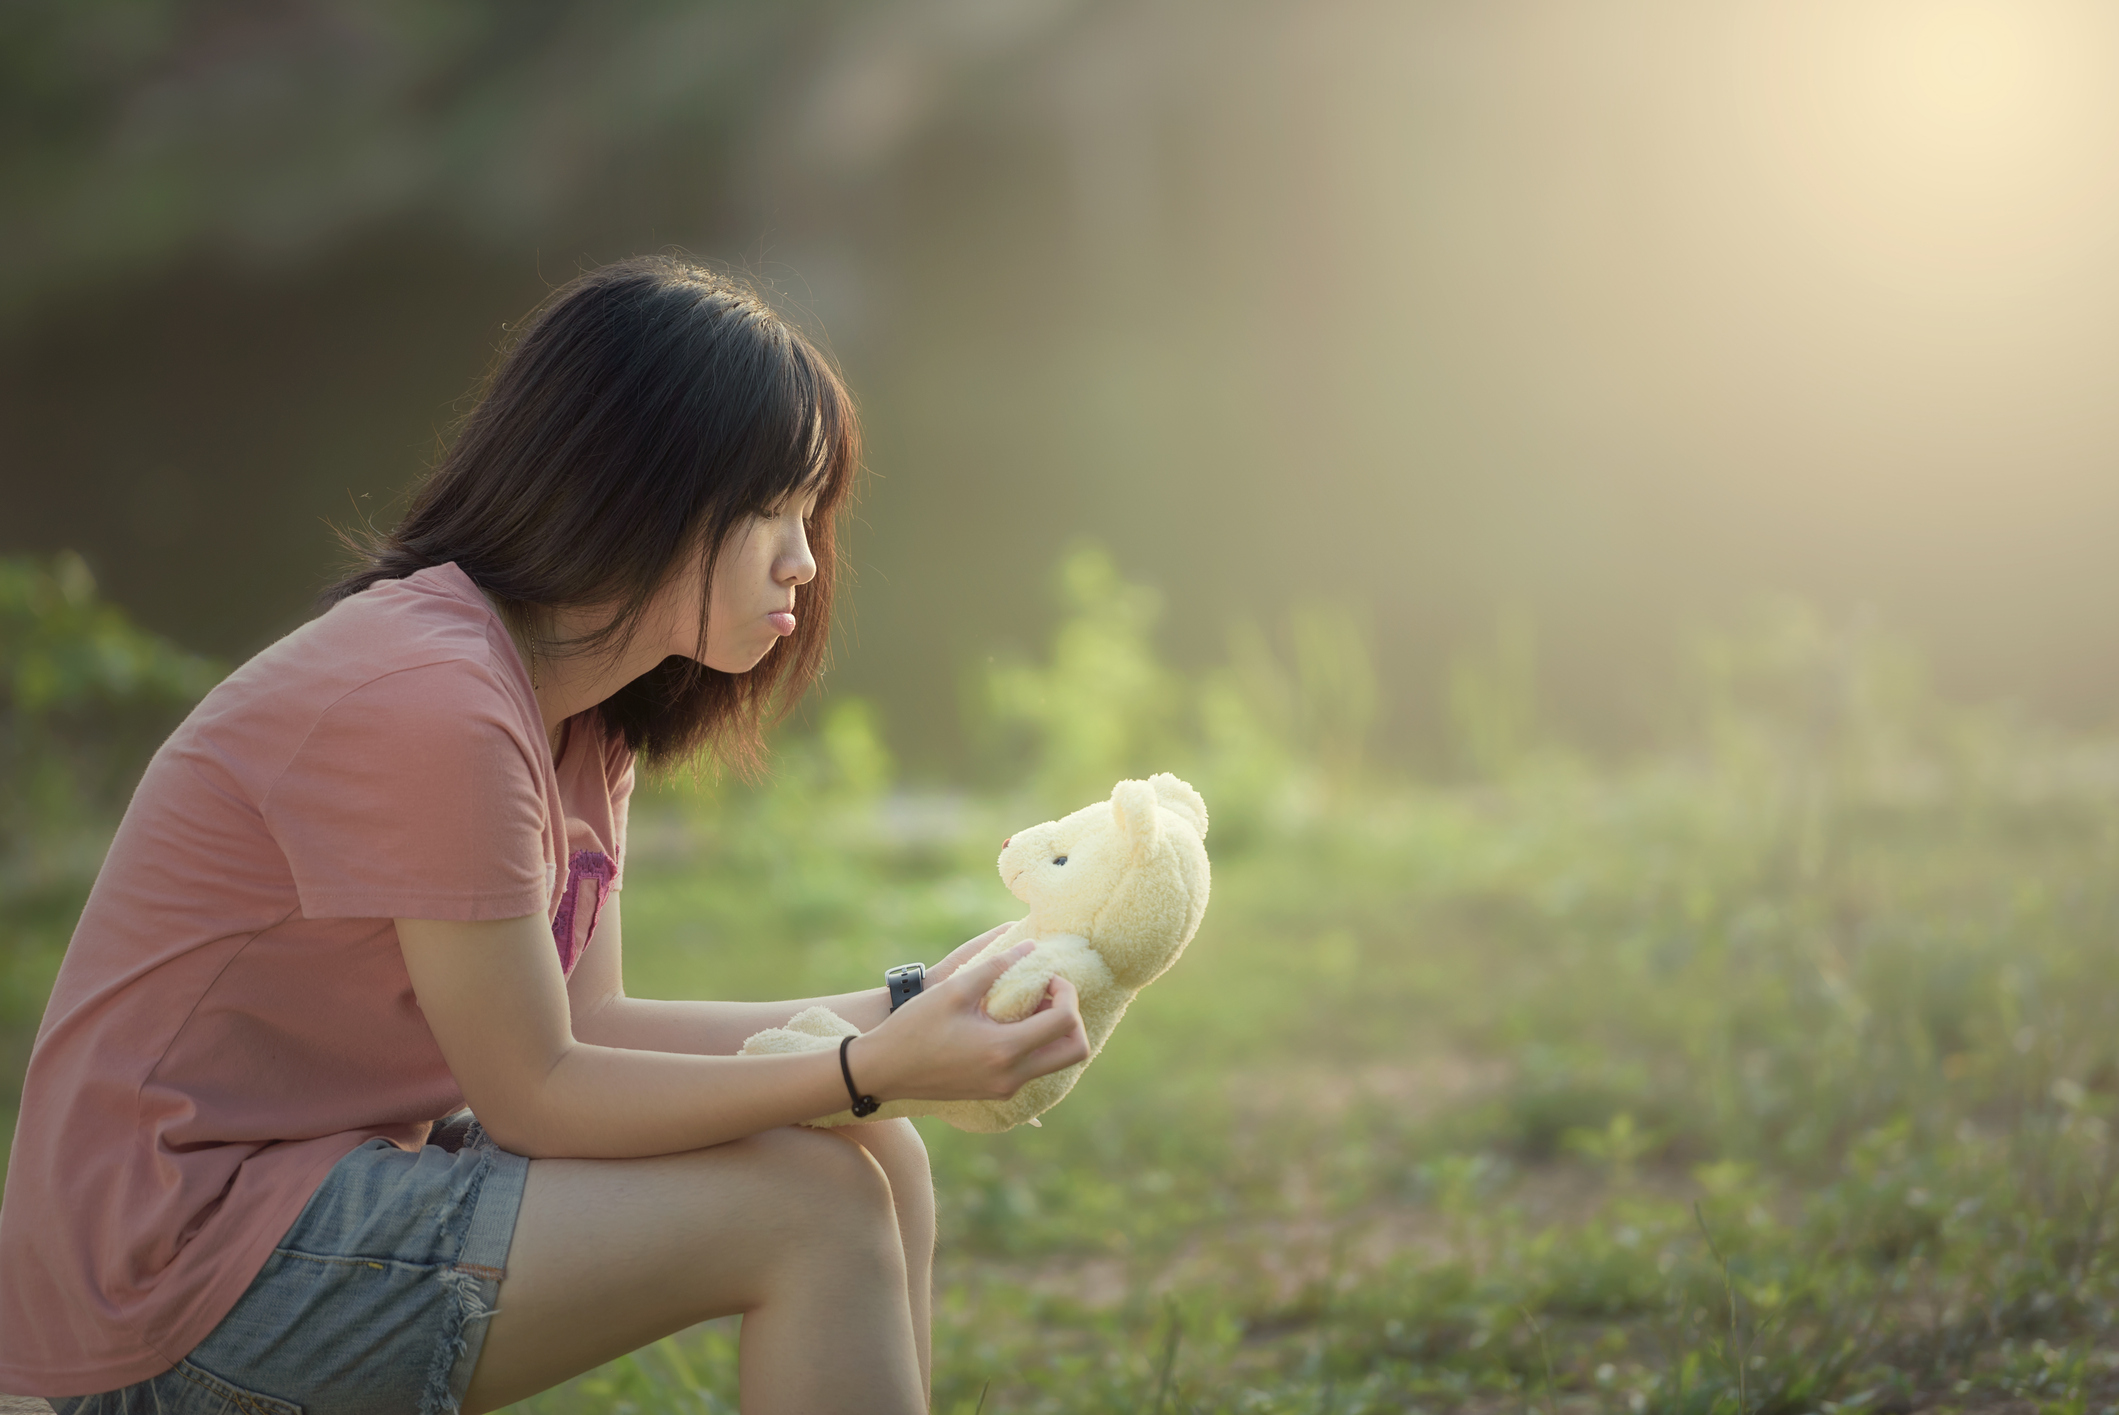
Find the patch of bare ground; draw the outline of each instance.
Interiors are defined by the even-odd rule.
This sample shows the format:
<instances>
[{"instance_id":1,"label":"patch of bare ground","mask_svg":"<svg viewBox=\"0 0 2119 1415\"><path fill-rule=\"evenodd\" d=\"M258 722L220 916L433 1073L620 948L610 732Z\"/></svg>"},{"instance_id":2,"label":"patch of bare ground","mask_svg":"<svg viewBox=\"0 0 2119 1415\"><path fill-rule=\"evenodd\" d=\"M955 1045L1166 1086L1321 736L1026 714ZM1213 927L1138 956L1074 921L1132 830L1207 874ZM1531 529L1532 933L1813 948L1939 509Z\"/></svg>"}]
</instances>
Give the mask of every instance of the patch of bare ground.
<instances>
[{"instance_id":1,"label":"patch of bare ground","mask_svg":"<svg viewBox=\"0 0 2119 1415\"><path fill-rule=\"evenodd\" d=\"M943 1252L937 1276L943 1284L1004 1285L1092 1309L1109 1309L1136 1297L1204 1289L1243 1290L1267 1306L1284 1305L1328 1282L1353 1282L1410 1257L1416 1267L1484 1259L1471 1226L1418 1198L1396 1198L1343 1209L1330 1201L1317 1155L1289 1154L1275 1210L1188 1235L1176 1249L1149 1258L1095 1254L1057 1254L1028 1261ZM1408 1120L1424 1119L1503 1091L1512 1075L1504 1063L1439 1054L1406 1062L1355 1067L1295 1066L1237 1073L1227 1083L1239 1144L1255 1151L1272 1145L1274 1133L1310 1134L1359 1105L1386 1104ZM1558 1162L1519 1170L1487 1202L1512 1207L1536 1229L1587 1222L1610 1196L1602 1175L1580 1163ZM1700 1192L1689 1177L1647 1170L1633 1177L1629 1190L1688 1202Z\"/></svg>"},{"instance_id":2,"label":"patch of bare ground","mask_svg":"<svg viewBox=\"0 0 2119 1415\"><path fill-rule=\"evenodd\" d=\"M1507 1063L1441 1053L1419 1058L1360 1066L1296 1065L1235 1072L1227 1079L1228 1097L1239 1126L1249 1131L1284 1124L1292 1115L1326 1121L1339 1119L1358 1104L1380 1103L1412 1121L1430 1118L1446 1110L1503 1091L1513 1075Z\"/></svg>"},{"instance_id":3,"label":"patch of bare ground","mask_svg":"<svg viewBox=\"0 0 2119 1415\"><path fill-rule=\"evenodd\" d=\"M1446 1407L1456 1415L1526 1415L1544 1415L1548 1408L1558 1412L1595 1412L1600 1415L1629 1408L1614 1393L1600 1390L1592 1392L1554 1392L1549 1408L1543 1392L1534 1392L1527 1408L1524 1396L1516 1393L1485 1397L1472 1397ZM1877 1402L1859 1407L1859 1415L2040 1415L2052 1405L2010 1396L1974 1393L1962 1395L1920 1395L1914 1403ZM2098 1397L2088 1399L2086 1409L2098 1409ZM1442 1402L1434 1402L1437 1408L1444 1408Z\"/></svg>"},{"instance_id":4,"label":"patch of bare ground","mask_svg":"<svg viewBox=\"0 0 2119 1415\"><path fill-rule=\"evenodd\" d=\"M1151 1258L1061 1253L1030 1261L943 1253L938 1270L939 1281L977 1287L993 1282L1096 1310L1116 1307L1133 1297L1209 1289L1245 1291L1267 1307L1287 1304L1327 1283L1352 1283L1410 1258L1415 1267L1484 1260L1475 1229L1421 1200L1386 1200L1335 1213L1325 1210L1312 1177L1297 1171L1283 1186L1295 1203L1289 1212L1241 1220L1187 1236L1175 1250ZM1513 1207L1536 1228L1576 1225L1591 1218L1609 1195L1602 1177L1582 1165L1558 1163L1524 1170L1490 1200ZM1680 1175L1646 1174L1637 1178L1630 1193L1649 1189L1688 1201L1698 1190Z\"/></svg>"},{"instance_id":5,"label":"patch of bare ground","mask_svg":"<svg viewBox=\"0 0 2119 1415\"><path fill-rule=\"evenodd\" d=\"M2103 1410L2119 1403L2119 1378L2109 1374L2085 1382L2078 1402L2056 1399L2038 1400L1991 1389L1923 1391L1910 1398L1883 1399L1864 1406L1863 1415L2038 1415L2058 1409ZM2096 1353L2108 1366L2119 1361L2119 1350Z\"/></svg>"}]
</instances>

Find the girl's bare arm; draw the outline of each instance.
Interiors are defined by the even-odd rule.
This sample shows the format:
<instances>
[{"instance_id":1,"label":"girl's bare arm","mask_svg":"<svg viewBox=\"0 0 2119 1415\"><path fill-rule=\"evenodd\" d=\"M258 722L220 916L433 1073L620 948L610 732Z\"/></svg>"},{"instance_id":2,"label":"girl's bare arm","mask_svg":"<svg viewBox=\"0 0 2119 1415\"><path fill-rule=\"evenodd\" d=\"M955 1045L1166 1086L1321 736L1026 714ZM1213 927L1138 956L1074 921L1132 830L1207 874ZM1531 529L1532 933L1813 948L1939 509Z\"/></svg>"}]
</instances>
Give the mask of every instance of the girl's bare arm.
<instances>
[{"instance_id":1,"label":"girl's bare arm","mask_svg":"<svg viewBox=\"0 0 2119 1415\"><path fill-rule=\"evenodd\" d=\"M734 1055L752 1033L785 1024L793 1015L812 1005L823 1005L867 1032L889 1015L887 990L881 986L833 996L770 1002L741 1002L637 999L624 994L619 893L612 893L599 914L596 930L566 984L575 1038L614 1047L712 1055ZM928 973L927 986L937 986L1008 926L1002 925L958 947Z\"/></svg>"},{"instance_id":2,"label":"girl's bare arm","mask_svg":"<svg viewBox=\"0 0 2119 1415\"><path fill-rule=\"evenodd\" d=\"M543 915L477 923L400 919L396 929L417 1000L467 1101L499 1145L530 1157L622 1158L699 1149L845 1108L846 1098L837 1052L757 1057L684 1054L593 1044L573 1035L566 983ZM1046 1009L1021 1022L1002 1024L985 1016L980 1003L1019 949L956 972L854 1041L848 1056L861 1089L880 1098L990 1098L1010 1095L1028 1080L1085 1059L1088 1047L1072 989L1059 982Z\"/></svg>"}]
</instances>

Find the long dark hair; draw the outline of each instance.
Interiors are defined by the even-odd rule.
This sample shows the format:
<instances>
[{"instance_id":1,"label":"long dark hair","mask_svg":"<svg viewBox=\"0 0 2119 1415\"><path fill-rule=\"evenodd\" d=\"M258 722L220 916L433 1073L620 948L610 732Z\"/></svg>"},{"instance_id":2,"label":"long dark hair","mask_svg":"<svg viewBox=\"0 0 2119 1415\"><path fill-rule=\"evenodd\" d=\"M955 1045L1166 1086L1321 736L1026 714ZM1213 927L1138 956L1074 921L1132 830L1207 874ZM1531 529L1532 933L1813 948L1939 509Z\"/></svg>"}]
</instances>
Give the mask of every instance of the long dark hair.
<instances>
[{"instance_id":1,"label":"long dark hair","mask_svg":"<svg viewBox=\"0 0 2119 1415\"><path fill-rule=\"evenodd\" d=\"M441 461L413 491L407 513L395 528L350 539L361 561L322 596L330 605L381 582L453 561L501 606L512 627L522 631L541 609L612 605L613 617L589 636L547 647L561 653L623 651L650 599L687 553L704 556L707 584L725 538L746 516L817 490L817 503L806 526L818 573L796 591L797 630L747 673L727 674L685 657L670 657L600 705L606 725L655 766L677 763L703 748L747 776L762 763L764 727L790 710L824 668L837 555L835 520L861 461L854 402L830 361L741 282L673 257L647 257L592 270L555 291L517 331Z\"/></svg>"}]
</instances>

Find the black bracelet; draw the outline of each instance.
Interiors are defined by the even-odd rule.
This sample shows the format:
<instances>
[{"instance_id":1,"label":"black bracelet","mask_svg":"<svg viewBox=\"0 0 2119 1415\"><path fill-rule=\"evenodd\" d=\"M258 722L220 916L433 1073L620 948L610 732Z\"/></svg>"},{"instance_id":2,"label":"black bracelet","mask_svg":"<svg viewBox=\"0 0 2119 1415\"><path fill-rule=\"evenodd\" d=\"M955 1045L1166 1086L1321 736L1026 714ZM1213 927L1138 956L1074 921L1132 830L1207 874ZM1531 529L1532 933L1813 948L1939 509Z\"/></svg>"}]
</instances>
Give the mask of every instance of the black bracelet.
<instances>
[{"instance_id":1,"label":"black bracelet","mask_svg":"<svg viewBox=\"0 0 2119 1415\"><path fill-rule=\"evenodd\" d=\"M856 1087L850 1072L847 1053L854 1036L850 1035L842 1039L839 1056L842 1073L851 1102L850 1110L855 1118L865 1118L880 1109L881 1103L872 1096L861 1094Z\"/></svg>"}]
</instances>

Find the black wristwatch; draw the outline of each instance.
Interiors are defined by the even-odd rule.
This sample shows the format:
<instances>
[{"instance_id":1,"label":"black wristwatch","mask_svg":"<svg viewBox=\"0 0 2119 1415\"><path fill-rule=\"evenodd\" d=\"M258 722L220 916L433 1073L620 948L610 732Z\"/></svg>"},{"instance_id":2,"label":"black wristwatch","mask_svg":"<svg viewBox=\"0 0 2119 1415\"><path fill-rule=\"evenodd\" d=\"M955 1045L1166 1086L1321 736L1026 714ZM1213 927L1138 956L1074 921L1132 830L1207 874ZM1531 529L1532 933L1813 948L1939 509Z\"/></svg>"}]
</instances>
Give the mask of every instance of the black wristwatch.
<instances>
[{"instance_id":1,"label":"black wristwatch","mask_svg":"<svg viewBox=\"0 0 2119 1415\"><path fill-rule=\"evenodd\" d=\"M905 1002L922 991L924 985L925 967L923 963L916 962L887 969L885 976L890 999L890 1009L893 1013Z\"/></svg>"}]
</instances>

